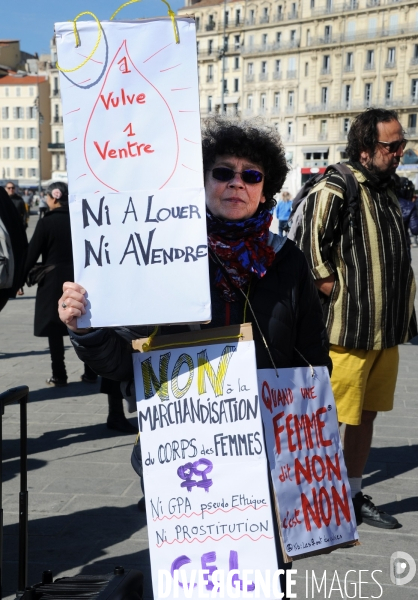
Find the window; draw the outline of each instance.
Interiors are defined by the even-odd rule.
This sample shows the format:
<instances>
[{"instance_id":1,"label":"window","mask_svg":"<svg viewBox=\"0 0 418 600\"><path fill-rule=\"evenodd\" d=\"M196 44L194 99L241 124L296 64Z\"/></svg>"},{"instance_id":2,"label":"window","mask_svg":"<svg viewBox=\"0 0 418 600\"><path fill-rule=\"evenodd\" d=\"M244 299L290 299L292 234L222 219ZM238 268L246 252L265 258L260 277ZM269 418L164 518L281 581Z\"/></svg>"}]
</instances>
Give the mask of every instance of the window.
<instances>
[{"instance_id":1,"label":"window","mask_svg":"<svg viewBox=\"0 0 418 600\"><path fill-rule=\"evenodd\" d=\"M274 95L274 107L275 109L279 109L280 105L280 92L275 92Z\"/></svg>"},{"instance_id":2,"label":"window","mask_svg":"<svg viewBox=\"0 0 418 600\"><path fill-rule=\"evenodd\" d=\"M253 73L253 64L254 63L251 62L247 63L247 73L248 75L252 75Z\"/></svg>"},{"instance_id":3,"label":"window","mask_svg":"<svg viewBox=\"0 0 418 600\"><path fill-rule=\"evenodd\" d=\"M16 147L15 150L15 159L24 159L25 157L25 149L22 147Z\"/></svg>"},{"instance_id":4,"label":"window","mask_svg":"<svg viewBox=\"0 0 418 600\"><path fill-rule=\"evenodd\" d=\"M287 134L289 137L290 138L293 134L293 121L288 121L287 124Z\"/></svg>"},{"instance_id":5,"label":"window","mask_svg":"<svg viewBox=\"0 0 418 600\"><path fill-rule=\"evenodd\" d=\"M320 123L320 134L323 136L325 136L327 132L327 120L321 120Z\"/></svg>"},{"instance_id":6,"label":"window","mask_svg":"<svg viewBox=\"0 0 418 600\"><path fill-rule=\"evenodd\" d=\"M373 18L369 18L368 23L368 30L369 36L375 37L376 36L377 26L377 18L375 17L371 17Z\"/></svg>"},{"instance_id":7,"label":"window","mask_svg":"<svg viewBox=\"0 0 418 600\"><path fill-rule=\"evenodd\" d=\"M213 40L208 40L208 54L212 54L213 50Z\"/></svg>"},{"instance_id":8,"label":"window","mask_svg":"<svg viewBox=\"0 0 418 600\"><path fill-rule=\"evenodd\" d=\"M267 73L267 61L262 61L261 64L261 73L263 74Z\"/></svg>"},{"instance_id":9,"label":"window","mask_svg":"<svg viewBox=\"0 0 418 600\"><path fill-rule=\"evenodd\" d=\"M199 53L199 46L200 42L198 40L196 43L196 49L198 55Z\"/></svg>"},{"instance_id":10,"label":"window","mask_svg":"<svg viewBox=\"0 0 418 600\"><path fill-rule=\"evenodd\" d=\"M55 134L55 143L60 143L60 135L58 131L56 131Z\"/></svg>"},{"instance_id":11,"label":"window","mask_svg":"<svg viewBox=\"0 0 418 600\"><path fill-rule=\"evenodd\" d=\"M315 0L310 0L310 7L311 9L315 8Z\"/></svg>"},{"instance_id":12,"label":"window","mask_svg":"<svg viewBox=\"0 0 418 600\"><path fill-rule=\"evenodd\" d=\"M322 87L321 90L321 104L323 105L327 105L328 101L328 87Z\"/></svg>"},{"instance_id":13,"label":"window","mask_svg":"<svg viewBox=\"0 0 418 600\"><path fill-rule=\"evenodd\" d=\"M33 87L29 87L29 96L32 97L33 97L34 93L34 89Z\"/></svg>"},{"instance_id":14,"label":"window","mask_svg":"<svg viewBox=\"0 0 418 600\"><path fill-rule=\"evenodd\" d=\"M15 139L23 139L24 137L24 129L22 128L15 128Z\"/></svg>"},{"instance_id":15,"label":"window","mask_svg":"<svg viewBox=\"0 0 418 600\"><path fill-rule=\"evenodd\" d=\"M356 22L353 20L347 22L346 35L346 39L349 40L353 40L355 37L356 26Z\"/></svg>"},{"instance_id":16,"label":"window","mask_svg":"<svg viewBox=\"0 0 418 600\"><path fill-rule=\"evenodd\" d=\"M268 34L263 34L262 37L262 44L263 48L266 48L267 46L268 38Z\"/></svg>"},{"instance_id":17,"label":"window","mask_svg":"<svg viewBox=\"0 0 418 600\"><path fill-rule=\"evenodd\" d=\"M229 40L228 36L225 36L224 39L224 49L226 53L228 50Z\"/></svg>"},{"instance_id":18,"label":"window","mask_svg":"<svg viewBox=\"0 0 418 600\"><path fill-rule=\"evenodd\" d=\"M228 27L229 19L229 11L225 11L224 16L225 26Z\"/></svg>"},{"instance_id":19,"label":"window","mask_svg":"<svg viewBox=\"0 0 418 600\"><path fill-rule=\"evenodd\" d=\"M208 113L211 113L212 111L212 96L208 96L208 104L207 102L208 109Z\"/></svg>"},{"instance_id":20,"label":"window","mask_svg":"<svg viewBox=\"0 0 418 600\"><path fill-rule=\"evenodd\" d=\"M293 45L296 41L296 30L291 30L290 33L290 41Z\"/></svg>"},{"instance_id":21,"label":"window","mask_svg":"<svg viewBox=\"0 0 418 600\"><path fill-rule=\"evenodd\" d=\"M21 168L15 168L15 177L24 177L25 171L25 169Z\"/></svg>"},{"instance_id":22,"label":"window","mask_svg":"<svg viewBox=\"0 0 418 600\"><path fill-rule=\"evenodd\" d=\"M326 8L327 12L332 12L332 0L326 0Z\"/></svg>"},{"instance_id":23,"label":"window","mask_svg":"<svg viewBox=\"0 0 418 600\"><path fill-rule=\"evenodd\" d=\"M280 59L276 59L275 64L275 72L278 73L281 71L281 61Z\"/></svg>"},{"instance_id":24,"label":"window","mask_svg":"<svg viewBox=\"0 0 418 600\"><path fill-rule=\"evenodd\" d=\"M31 168L29 169L28 170L28 176L33 178L37 177L37 169L35 168Z\"/></svg>"},{"instance_id":25,"label":"window","mask_svg":"<svg viewBox=\"0 0 418 600\"><path fill-rule=\"evenodd\" d=\"M385 91L385 100L388 101L392 99L393 93L393 81L388 81L386 82Z\"/></svg>"},{"instance_id":26,"label":"window","mask_svg":"<svg viewBox=\"0 0 418 600\"><path fill-rule=\"evenodd\" d=\"M37 157L37 148L35 147L29 147L28 150L28 159L36 159Z\"/></svg>"},{"instance_id":27,"label":"window","mask_svg":"<svg viewBox=\"0 0 418 600\"><path fill-rule=\"evenodd\" d=\"M324 29L324 40L326 43L331 41L331 36L332 28L330 25L326 25Z\"/></svg>"},{"instance_id":28,"label":"window","mask_svg":"<svg viewBox=\"0 0 418 600\"><path fill-rule=\"evenodd\" d=\"M411 95L413 100L416 101L418 98L418 79L412 79L411 84Z\"/></svg>"},{"instance_id":29,"label":"window","mask_svg":"<svg viewBox=\"0 0 418 600\"><path fill-rule=\"evenodd\" d=\"M295 18L297 14L296 5L295 1L294 3L293 1L291 4L291 15L290 13L291 18Z\"/></svg>"},{"instance_id":30,"label":"window","mask_svg":"<svg viewBox=\"0 0 418 600\"><path fill-rule=\"evenodd\" d=\"M364 98L366 107L370 107L371 106L372 92L372 83L366 83L365 85Z\"/></svg>"},{"instance_id":31,"label":"window","mask_svg":"<svg viewBox=\"0 0 418 600\"><path fill-rule=\"evenodd\" d=\"M239 50L240 46L240 35L235 35L234 38L234 48L235 50Z\"/></svg>"},{"instance_id":32,"label":"window","mask_svg":"<svg viewBox=\"0 0 418 600\"><path fill-rule=\"evenodd\" d=\"M241 23L241 10L239 9L237 9L235 13L235 24L238 25Z\"/></svg>"},{"instance_id":33,"label":"window","mask_svg":"<svg viewBox=\"0 0 418 600\"><path fill-rule=\"evenodd\" d=\"M263 92L260 96L260 108L263 110L267 109L266 108L266 94L264 93Z\"/></svg>"},{"instance_id":34,"label":"window","mask_svg":"<svg viewBox=\"0 0 418 600\"><path fill-rule=\"evenodd\" d=\"M418 59L418 44L415 44L414 47L414 58L417 59Z\"/></svg>"},{"instance_id":35,"label":"window","mask_svg":"<svg viewBox=\"0 0 418 600\"><path fill-rule=\"evenodd\" d=\"M293 108L294 106L294 100L295 96L294 95L294 91L288 91L288 100L287 104L289 108Z\"/></svg>"},{"instance_id":36,"label":"window","mask_svg":"<svg viewBox=\"0 0 418 600\"><path fill-rule=\"evenodd\" d=\"M308 90L306 88L304 91L303 97L305 104L307 101L307 94Z\"/></svg>"},{"instance_id":37,"label":"window","mask_svg":"<svg viewBox=\"0 0 418 600\"><path fill-rule=\"evenodd\" d=\"M30 119L35 119L37 115L37 111L36 107L28 107L27 110L27 118Z\"/></svg>"},{"instance_id":38,"label":"window","mask_svg":"<svg viewBox=\"0 0 418 600\"><path fill-rule=\"evenodd\" d=\"M253 106L253 95L251 94L250 93L247 97L247 109L252 110Z\"/></svg>"},{"instance_id":39,"label":"window","mask_svg":"<svg viewBox=\"0 0 418 600\"><path fill-rule=\"evenodd\" d=\"M239 57L234 57L234 68L235 70L239 69Z\"/></svg>"},{"instance_id":40,"label":"window","mask_svg":"<svg viewBox=\"0 0 418 600\"><path fill-rule=\"evenodd\" d=\"M9 139L10 137L10 129L8 128L2 128L2 138L5 139Z\"/></svg>"},{"instance_id":41,"label":"window","mask_svg":"<svg viewBox=\"0 0 418 600\"><path fill-rule=\"evenodd\" d=\"M282 5L278 5L277 10L277 17L278 21L282 20L283 18L283 7Z\"/></svg>"},{"instance_id":42,"label":"window","mask_svg":"<svg viewBox=\"0 0 418 600\"><path fill-rule=\"evenodd\" d=\"M21 96L21 89L18 85L18 87L16 87L16 96L19 97Z\"/></svg>"},{"instance_id":43,"label":"window","mask_svg":"<svg viewBox=\"0 0 418 600\"><path fill-rule=\"evenodd\" d=\"M255 10L253 9L251 9L249 13L249 24L254 24L255 22Z\"/></svg>"},{"instance_id":44,"label":"window","mask_svg":"<svg viewBox=\"0 0 418 600\"><path fill-rule=\"evenodd\" d=\"M196 31L199 31L200 27L200 17L196 16L198 17L195 17L195 21Z\"/></svg>"},{"instance_id":45,"label":"window","mask_svg":"<svg viewBox=\"0 0 418 600\"><path fill-rule=\"evenodd\" d=\"M307 76L308 76L309 70L309 63L307 62L305 62L304 71L304 75Z\"/></svg>"},{"instance_id":46,"label":"window","mask_svg":"<svg viewBox=\"0 0 418 600\"><path fill-rule=\"evenodd\" d=\"M307 132L307 125L305 124L303 124L302 131L303 136L306 136Z\"/></svg>"},{"instance_id":47,"label":"window","mask_svg":"<svg viewBox=\"0 0 418 600\"><path fill-rule=\"evenodd\" d=\"M309 46L311 42L311 33L310 29L307 29L306 34L306 42L307 46Z\"/></svg>"},{"instance_id":48,"label":"window","mask_svg":"<svg viewBox=\"0 0 418 600\"><path fill-rule=\"evenodd\" d=\"M268 9L269 8L265 7L263 8L263 12L261 20L262 23L267 23L269 20Z\"/></svg>"},{"instance_id":49,"label":"window","mask_svg":"<svg viewBox=\"0 0 418 600\"><path fill-rule=\"evenodd\" d=\"M351 101L352 87L351 85L345 85L344 88L344 96L345 106L346 108L350 108Z\"/></svg>"},{"instance_id":50,"label":"window","mask_svg":"<svg viewBox=\"0 0 418 600\"><path fill-rule=\"evenodd\" d=\"M236 78L234 80L234 92L238 92L239 90L239 80L240 79Z\"/></svg>"},{"instance_id":51,"label":"window","mask_svg":"<svg viewBox=\"0 0 418 600\"><path fill-rule=\"evenodd\" d=\"M344 118L343 121L343 133L346 134L348 133L350 126L350 119L348 118Z\"/></svg>"},{"instance_id":52,"label":"window","mask_svg":"<svg viewBox=\"0 0 418 600\"><path fill-rule=\"evenodd\" d=\"M353 68L353 52L347 52L346 57L346 64L347 70L352 70Z\"/></svg>"},{"instance_id":53,"label":"window","mask_svg":"<svg viewBox=\"0 0 418 600\"><path fill-rule=\"evenodd\" d=\"M228 81L229 80L225 79L223 81L223 89L224 93L228 93Z\"/></svg>"},{"instance_id":54,"label":"window","mask_svg":"<svg viewBox=\"0 0 418 600\"><path fill-rule=\"evenodd\" d=\"M366 65L370 67L372 67L374 64L374 50L369 50L367 51L366 60Z\"/></svg>"},{"instance_id":55,"label":"window","mask_svg":"<svg viewBox=\"0 0 418 600\"><path fill-rule=\"evenodd\" d=\"M9 107L3 107L2 110L2 119L5 120L9 119Z\"/></svg>"},{"instance_id":56,"label":"window","mask_svg":"<svg viewBox=\"0 0 418 600\"><path fill-rule=\"evenodd\" d=\"M8 147L3 147L3 159L9 159L10 157L10 148Z\"/></svg>"},{"instance_id":57,"label":"window","mask_svg":"<svg viewBox=\"0 0 418 600\"><path fill-rule=\"evenodd\" d=\"M389 34L393 34L397 33L398 25L398 14L391 14L389 17Z\"/></svg>"},{"instance_id":58,"label":"window","mask_svg":"<svg viewBox=\"0 0 418 600\"><path fill-rule=\"evenodd\" d=\"M330 71L330 65L331 61L330 59L330 55L324 55L323 58L323 72L325 73L329 73Z\"/></svg>"},{"instance_id":59,"label":"window","mask_svg":"<svg viewBox=\"0 0 418 600\"><path fill-rule=\"evenodd\" d=\"M249 48L252 48L254 44L254 36L252 35L250 35L248 39L248 44Z\"/></svg>"},{"instance_id":60,"label":"window","mask_svg":"<svg viewBox=\"0 0 418 600\"><path fill-rule=\"evenodd\" d=\"M14 119L23 119L24 117L24 109L21 107L14 107L13 110L13 115Z\"/></svg>"},{"instance_id":61,"label":"window","mask_svg":"<svg viewBox=\"0 0 418 600\"><path fill-rule=\"evenodd\" d=\"M212 82L213 80L213 65L208 65L207 70L207 82Z\"/></svg>"},{"instance_id":62,"label":"window","mask_svg":"<svg viewBox=\"0 0 418 600\"><path fill-rule=\"evenodd\" d=\"M55 156L55 170L60 170L60 156L61 155L57 154Z\"/></svg>"},{"instance_id":63,"label":"window","mask_svg":"<svg viewBox=\"0 0 418 600\"><path fill-rule=\"evenodd\" d=\"M387 62L390 64L395 64L396 50L393 46L393 48L388 48L388 55Z\"/></svg>"},{"instance_id":64,"label":"window","mask_svg":"<svg viewBox=\"0 0 418 600\"><path fill-rule=\"evenodd\" d=\"M279 46L280 46L281 42L281 38L282 36L281 32L277 32L276 35L276 45Z\"/></svg>"},{"instance_id":65,"label":"window","mask_svg":"<svg viewBox=\"0 0 418 600\"><path fill-rule=\"evenodd\" d=\"M416 129L417 125L417 114L410 114L408 117L408 128L411 129Z\"/></svg>"},{"instance_id":66,"label":"window","mask_svg":"<svg viewBox=\"0 0 418 600\"><path fill-rule=\"evenodd\" d=\"M5 87L5 96L8 97L9 95L9 88L7 87Z\"/></svg>"}]
</instances>

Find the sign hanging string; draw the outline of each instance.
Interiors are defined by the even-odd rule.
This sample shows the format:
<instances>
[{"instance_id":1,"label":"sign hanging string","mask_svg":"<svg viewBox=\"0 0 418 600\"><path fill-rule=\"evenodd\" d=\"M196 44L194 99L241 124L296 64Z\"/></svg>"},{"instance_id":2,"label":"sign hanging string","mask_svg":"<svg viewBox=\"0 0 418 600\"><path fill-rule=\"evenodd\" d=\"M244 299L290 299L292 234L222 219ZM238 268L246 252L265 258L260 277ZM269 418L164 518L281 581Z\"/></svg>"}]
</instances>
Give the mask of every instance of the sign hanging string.
<instances>
[{"instance_id":1,"label":"sign hanging string","mask_svg":"<svg viewBox=\"0 0 418 600\"><path fill-rule=\"evenodd\" d=\"M102 35L102 27L100 22L94 13L87 11L79 13L72 22L75 39L75 47L77 48L81 45L79 36L76 25L77 20L83 15L91 15L98 25L98 36L94 47L90 54L86 57L84 61L77 66L70 69L63 69L56 61L56 68L63 73L68 73L73 72L83 67L92 57L96 51L100 43ZM179 34L174 12L171 8L170 4L165 0L161 0L168 8L168 14L171 18L176 44L180 43ZM130 0L120 6L112 15L109 20L113 20L116 15L126 6L135 3L142 1L140 0Z\"/></svg>"}]
</instances>

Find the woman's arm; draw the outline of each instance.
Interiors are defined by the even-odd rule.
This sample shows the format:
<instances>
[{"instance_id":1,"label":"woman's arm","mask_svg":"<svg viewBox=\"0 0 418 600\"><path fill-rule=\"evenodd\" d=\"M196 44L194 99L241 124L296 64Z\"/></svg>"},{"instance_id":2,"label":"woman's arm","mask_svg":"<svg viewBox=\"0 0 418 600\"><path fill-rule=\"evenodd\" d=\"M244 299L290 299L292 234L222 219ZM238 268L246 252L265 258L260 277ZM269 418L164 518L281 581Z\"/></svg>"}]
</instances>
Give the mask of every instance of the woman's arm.
<instances>
[{"instance_id":1,"label":"woman's arm","mask_svg":"<svg viewBox=\"0 0 418 600\"><path fill-rule=\"evenodd\" d=\"M27 256L25 264L24 273L24 279L26 280L27 275L29 271L36 263L41 254L43 253L45 244L45 233L42 219L37 224L34 232L29 244Z\"/></svg>"}]
</instances>

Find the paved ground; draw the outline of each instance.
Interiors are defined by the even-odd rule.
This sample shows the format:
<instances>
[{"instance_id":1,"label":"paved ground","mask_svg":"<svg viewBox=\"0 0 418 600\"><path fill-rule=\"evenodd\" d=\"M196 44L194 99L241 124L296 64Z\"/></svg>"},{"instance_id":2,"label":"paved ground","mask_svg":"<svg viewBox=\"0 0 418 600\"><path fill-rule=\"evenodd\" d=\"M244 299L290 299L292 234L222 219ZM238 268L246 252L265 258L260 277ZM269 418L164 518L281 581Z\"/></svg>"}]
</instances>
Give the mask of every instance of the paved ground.
<instances>
[{"instance_id":1,"label":"paved ground","mask_svg":"<svg viewBox=\"0 0 418 600\"><path fill-rule=\"evenodd\" d=\"M134 439L130 436L113 435L105 426L107 412L106 397L98 392L98 385L81 384L80 376L84 369L69 346L66 355L70 384L67 388L50 389L44 382L50 374L50 362L46 339L33 337L34 290L25 288L25 296L10 302L0 315L0 391L25 383L31 388L28 414L29 450L29 584L39 581L43 569L51 568L55 576L82 573L107 573L116 565L142 569L146 577L146 599L152 599L146 521L144 515L137 510L137 502L141 495L139 482L130 465L130 455ZM387 600L412 600L418 598L418 576L408 585L395 587L389 579L389 560L392 553L399 550L409 553L418 561L418 369L418 344L402 346L400 372L396 394L396 408L390 415L379 415L365 481L365 491L379 504L398 517L403 527L389 532L362 525L359 530L361 546L294 563L297 570L296 598L383 598ZM17 501L19 485L19 423L17 406L7 407L3 420L4 485L3 490L4 520L4 596L11 598L16 588L17 574ZM312 590L312 569L318 582L327 571L327 592ZM413 249L415 264L418 268L418 249ZM359 577L370 584L358 588ZM373 575L381 587L372 581L371 570L381 570ZM344 577L350 568L347 584L344 588Z\"/></svg>"}]
</instances>

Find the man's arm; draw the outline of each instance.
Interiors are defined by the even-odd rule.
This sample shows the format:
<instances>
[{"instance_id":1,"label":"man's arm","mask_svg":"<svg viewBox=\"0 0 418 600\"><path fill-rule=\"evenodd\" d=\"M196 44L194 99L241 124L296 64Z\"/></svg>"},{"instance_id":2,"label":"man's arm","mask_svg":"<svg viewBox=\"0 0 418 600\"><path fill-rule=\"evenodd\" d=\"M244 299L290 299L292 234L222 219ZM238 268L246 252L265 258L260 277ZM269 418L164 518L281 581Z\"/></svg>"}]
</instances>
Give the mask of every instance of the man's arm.
<instances>
[{"instance_id":1,"label":"man's arm","mask_svg":"<svg viewBox=\"0 0 418 600\"><path fill-rule=\"evenodd\" d=\"M332 289L335 282L335 275L333 274L323 279L318 279L314 281L314 283L318 290L324 294L328 296L331 294Z\"/></svg>"}]
</instances>

